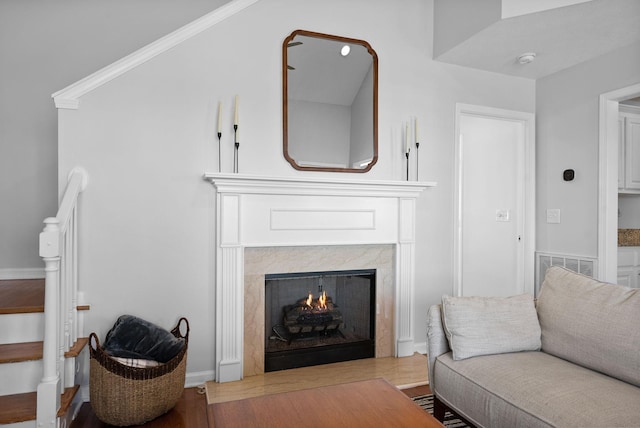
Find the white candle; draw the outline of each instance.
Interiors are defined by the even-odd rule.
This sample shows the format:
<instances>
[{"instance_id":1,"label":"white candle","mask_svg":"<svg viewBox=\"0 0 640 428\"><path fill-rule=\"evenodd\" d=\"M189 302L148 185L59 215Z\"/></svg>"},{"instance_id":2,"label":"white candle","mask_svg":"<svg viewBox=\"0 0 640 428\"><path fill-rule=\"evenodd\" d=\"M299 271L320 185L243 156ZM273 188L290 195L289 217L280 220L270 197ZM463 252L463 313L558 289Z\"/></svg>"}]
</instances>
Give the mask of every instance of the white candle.
<instances>
[{"instance_id":1,"label":"white candle","mask_svg":"<svg viewBox=\"0 0 640 428\"><path fill-rule=\"evenodd\" d=\"M418 132L418 120L416 116L414 124L414 137L415 143L419 143Z\"/></svg>"},{"instance_id":2,"label":"white candle","mask_svg":"<svg viewBox=\"0 0 640 428\"><path fill-rule=\"evenodd\" d=\"M222 129L222 104L223 103L219 102L218 111L218 133L221 133Z\"/></svg>"},{"instance_id":3,"label":"white candle","mask_svg":"<svg viewBox=\"0 0 640 428\"><path fill-rule=\"evenodd\" d=\"M235 106L234 121L234 125L238 125L238 112L239 96L236 95L235 100Z\"/></svg>"},{"instance_id":4,"label":"white candle","mask_svg":"<svg viewBox=\"0 0 640 428\"><path fill-rule=\"evenodd\" d=\"M410 149L409 144L409 125L410 124L406 123L405 128L405 153L409 153Z\"/></svg>"}]
</instances>

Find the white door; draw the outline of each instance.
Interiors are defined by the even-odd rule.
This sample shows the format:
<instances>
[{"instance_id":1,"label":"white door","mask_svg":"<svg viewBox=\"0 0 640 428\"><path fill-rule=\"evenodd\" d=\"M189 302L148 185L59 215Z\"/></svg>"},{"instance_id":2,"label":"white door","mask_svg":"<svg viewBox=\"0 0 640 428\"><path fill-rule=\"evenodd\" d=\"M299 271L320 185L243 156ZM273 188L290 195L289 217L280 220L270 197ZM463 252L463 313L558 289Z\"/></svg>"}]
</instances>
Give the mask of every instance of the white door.
<instances>
[{"instance_id":1,"label":"white door","mask_svg":"<svg viewBox=\"0 0 640 428\"><path fill-rule=\"evenodd\" d=\"M456 234L456 294L466 296L506 296L525 293L533 293L534 275L534 168L533 133L534 127L532 114L494 109L476 106L457 105L457 145L456 168L457 175Z\"/></svg>"}]
</instances>

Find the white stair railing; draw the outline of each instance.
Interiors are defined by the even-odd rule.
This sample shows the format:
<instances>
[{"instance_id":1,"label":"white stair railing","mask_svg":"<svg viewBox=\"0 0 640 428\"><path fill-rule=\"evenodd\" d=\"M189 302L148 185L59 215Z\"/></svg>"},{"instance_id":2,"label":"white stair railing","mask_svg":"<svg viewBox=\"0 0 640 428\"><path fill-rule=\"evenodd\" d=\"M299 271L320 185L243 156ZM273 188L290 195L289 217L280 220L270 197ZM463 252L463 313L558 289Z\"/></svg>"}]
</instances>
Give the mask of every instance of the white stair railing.
<instances>
[{"instance_id":1,"label":"white stair railing","mask_svg":"<svg viewBox=\"0 0 640 428\"><path fill-rule=\"evenodd\" d=\"M51 217L44 220L45 226L40 235L40 254L45 264L45 291L43 357L43 375L37 389L37 427L57 426L57 416L62 390L73 385L75 374L72 366L67 366L64 355L71 348L78 338L77 293L78 293L77 224L78 196L86 188L88 181L88 174L83 168L77 167L70 172L66 189L61 201L56 217Z\"/></svg>"}]
</instances>

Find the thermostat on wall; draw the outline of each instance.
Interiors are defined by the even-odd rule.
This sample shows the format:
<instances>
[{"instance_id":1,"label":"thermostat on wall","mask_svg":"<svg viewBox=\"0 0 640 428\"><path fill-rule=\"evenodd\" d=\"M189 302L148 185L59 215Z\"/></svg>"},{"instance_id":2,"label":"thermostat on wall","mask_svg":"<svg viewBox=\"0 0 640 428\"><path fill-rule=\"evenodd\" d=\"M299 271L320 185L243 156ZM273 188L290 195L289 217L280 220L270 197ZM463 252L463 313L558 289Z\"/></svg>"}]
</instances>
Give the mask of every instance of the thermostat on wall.
<instances>
[{"instance_id":1,"label":"thermostat on wall","mask_svg":"<svg viewBox=\"0 0 640 428\"><path fill-rule=\"evenodd\" d=\"M566 169L563 173L563 177L564 181L572 181L575 177L575 171L572 169Z\"/></svg>"}]
</instances>

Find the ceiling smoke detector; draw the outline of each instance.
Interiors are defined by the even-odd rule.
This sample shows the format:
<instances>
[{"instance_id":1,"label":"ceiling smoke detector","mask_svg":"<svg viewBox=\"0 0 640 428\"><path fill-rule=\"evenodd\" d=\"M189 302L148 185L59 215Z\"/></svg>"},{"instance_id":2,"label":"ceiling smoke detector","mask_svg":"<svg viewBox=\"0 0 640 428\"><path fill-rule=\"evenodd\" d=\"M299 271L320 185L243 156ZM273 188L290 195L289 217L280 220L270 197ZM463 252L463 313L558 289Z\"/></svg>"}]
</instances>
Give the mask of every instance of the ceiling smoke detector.
<instances>
[{"instance_id":1,"label":"ceiling smoke detector","mask_svg":"<svg viewBox=\"0 0 640 428\"><path fill-rule=\"evenodd\" d=\"M518 56L517 60L519 64L528 64L534 61L536 57L536 53L530 52L526 53L524 53Z\"/></svg>"}]
</instances>

